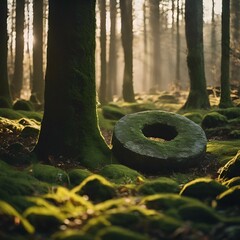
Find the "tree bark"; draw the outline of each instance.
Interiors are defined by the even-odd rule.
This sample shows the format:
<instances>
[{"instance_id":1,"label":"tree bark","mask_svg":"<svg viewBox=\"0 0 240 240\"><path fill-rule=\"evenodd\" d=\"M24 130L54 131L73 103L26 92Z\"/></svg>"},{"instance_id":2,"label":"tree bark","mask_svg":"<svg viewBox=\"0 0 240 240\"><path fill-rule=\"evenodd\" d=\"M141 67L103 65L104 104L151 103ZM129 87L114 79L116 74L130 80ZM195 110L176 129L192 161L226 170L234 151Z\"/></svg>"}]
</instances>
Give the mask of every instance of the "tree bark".
<instances>
[{"instance_id":1,"label":"tree bark","mask_svg":"<svg viewBox=\"0 0 240 240\"><path fill-rule=\"evenodd\" d=\"M222 50L221 63L221 93L219 107L221 108L225 108L233 106L233 104L230 95L231 91L230 90L229 73L230 53L230 0L222 0L222 39L221 46Z\"/></svg>"},{"instance_id":2,"label":"tree bark","mask_svg":"<svg viewBox=\"0 0 240 240\"><path fill-rule=\"evenodd\" d=\"M11 102L11 97L9 87L8 77L7 62L8 47L7 44L8 40L7 25L7 15L8 9L7 4L7 0L1 0L0 3L0 51L0 97L4 97L7 101Z\"/></svg>"},{"instance_id":3,"label":"tree bark","mask_svg":"<svg viewBox=\"0 0 240 240\"><path fill-rule=\"evenodd\" d=\"M48 38L47 61L44 114L39 139L35 151L39 159L48 162L51 158L58 162L62 159L76 161L80 164L90 168L97 168L102 166L110 161L110 150L106 144L99 130L96 109L95 61L95 1L83 0L49 0L49 29Z\"/></svg>"},{"instance_id":4,"label":"tree bark","mask_svg":"<svg viewBox=\"0 0 240 240\"><path fill-rule=\"evenodd\" d=\"M201 109L209 108L210 105L206 88L206 83L204 66L203 39L203 0L192 1L194 0L186 0L185 5L185 24L187 48L188 48L187 61L188 69L190 80L190 91L186 102L183 108L186 109L191 109L197 108Z\"/></svg>"},{"instance_id":5,"label":"tree bark","mask_svg":"<svg viewBox=\"0 0 240 240\"><path fill-rule=\"evenodd\" d=\"M124 69L123 90L122 92L124 101L129 102L134 102L135 100L133 84L133 27L132 6L132 1L126 0L120 0L121 16L121 26L122 38L122 42L124 53L124 60L125 64Z\"/></svg>"}]
</instances>

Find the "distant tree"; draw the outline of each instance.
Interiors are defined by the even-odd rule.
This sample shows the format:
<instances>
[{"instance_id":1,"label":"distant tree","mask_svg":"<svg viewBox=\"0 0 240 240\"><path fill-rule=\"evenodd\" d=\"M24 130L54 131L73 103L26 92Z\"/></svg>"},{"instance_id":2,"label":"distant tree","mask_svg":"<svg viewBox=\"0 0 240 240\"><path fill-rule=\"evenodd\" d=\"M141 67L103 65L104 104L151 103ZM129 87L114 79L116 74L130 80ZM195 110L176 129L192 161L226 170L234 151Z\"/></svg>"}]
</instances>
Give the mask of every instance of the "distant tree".
<instances>
[{"instance_id":1,"label":"distant tree","mask_svg":"<svg viewBox=\"0 0 240 240\"><path fill-rule=\"evenodd\" d=\"M17 0L16 3L16 46L14 72L13 79L11 84L11 88L12 94L14 99L19 98L20 98L21 94L21 91L23 83L23 60L24 54L23 56L24 50L24 14L25 0Z\"/></svg>"},{"instance_id":2,"label":"distant tree","mask_svg":"<svg viewBox=\"0 0 240 240\"><path fill-rule=\"evenodd\" d=\"M101 75L100 84L99 99L101 104L106 104L107 102L107 74L106 55L106 0L99 0L100 16L100 41L101 59Z\"/></svg>"},{"instance_id":3,"label":"distant tree","mask_svg":"<svg viewBox=\"0 0 240 240\"><path fill-rule=\"evenodd\" d=\"M159 8L160 0L149 0L150 8L150 15L149 22L151 30L152 50L152 56L153 54L152 61L152 85L156 90L159 89L160 85L160 10Z\"/></svg>"},{"instance_id":4,"label":"distant tree","mask_svg":"<svg viewBox=\"0 0 240 240\"><path fill-rule=\"evenodd\" d=\"M44 90L43 69L43 0L33 0L33 33L34 37L33 52L33 73L32 86L31 93L35 95L42 103L43 101Z\"/></svg>"},{"instance_id":5,"label":"distant tree","mask_svg":"<svg viewBox=\"0 0 240 240\"><path fill-rule=\"evenodd\" d=\"M110 0L110 17L111 21L110 34L110 38L109 55L108 74L108 81L107 92L108 100L112 101L113 94L116 94L117 92L117 57L116 38L116 26L117 6L117 1L115 0Z\"/></svg>"},{"instance_id":6,"label":"distant tree","mask_svg":"<svg viewBox=\"0 0 240 240\"><path fill-rule=\"evenodd\" d=\"M221 66L221 93L219 107L221 108L225 108L233 106L233 105L230 94L231 93L230 88L229 77L229 73L230 53L230 0L222 0L222 40L221 45L222 49Z\"/></svg>"},{"instance_id":7,"label":"distant tree","mask_svg":"<svg viewBox=\"0 0 240 240\"><path fill-rule=\"evenodd\" d=\"M7 46L8 39L7 26L7 14L8 10L7 5L7 0L1 0L0 3L0 51L0 97L4 97L7 101L11 102L11 97L9 87L8 77L7 64L8 47Z\"/></svg>"},{"instance_id":8,"label":"distant tree","mask_svg":"<svg viewBox=\"0 0 240 240\"><path fill-rule=\"evenodd\" d=\"M82 0L49 0L49 23L46 76L45 81L45 103L44 112L39 139L34 151L40 160L47 162L52 159L56 161L62 161L62 159L68 159L79 163L90 168L100 167L110 160L110 150L106 144L100 132L98 125L96 109L95 60L95 7L96 1Z\"/></svg>"},{"instance_id":9,"label":"distant tree","mask_svg":"<svg viewBox=\"0 0 240 240\"><path fill-rule=\"evenodd\" d=\"M187 47L188 48L187 61L188 68L190 80L190 91L186 102L183 107L184 109L195 108L209 108L210 106L209 100L206 88L206 83L204 66L203 41L203 0L192 1L194 0L186 0L185 5L185 27Z\"/></svg>"},{"instance_id":10,"label":"distant tree","mask_svg":"<svg viewBox=\"0 0 240 240\"><path fill-rule=\"evenodd\" d=\"M120 0L121 18L121 24L122 42L124 54L124 63L125 61L124 69L123 90L122 92L124 101L129 102L134 102L135 100L133 84L133 26L132 5L132 1L126 0Z\"/></svg>"}]
</instances>

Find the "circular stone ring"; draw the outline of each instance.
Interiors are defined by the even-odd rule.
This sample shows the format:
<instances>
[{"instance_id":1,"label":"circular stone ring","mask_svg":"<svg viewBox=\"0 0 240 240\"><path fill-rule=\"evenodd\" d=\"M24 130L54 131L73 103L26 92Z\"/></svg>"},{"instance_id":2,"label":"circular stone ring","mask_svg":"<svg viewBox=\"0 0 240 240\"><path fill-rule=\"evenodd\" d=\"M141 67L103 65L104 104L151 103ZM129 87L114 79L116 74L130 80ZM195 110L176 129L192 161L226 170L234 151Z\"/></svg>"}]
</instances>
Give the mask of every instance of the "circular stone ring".
<instances>
[{"instance_id":1,"label":"circular stone ring","mask_svg":"<svg viewBox=\"0 0 240 240\"><path fill-rule=\"evenodd\" d=\"M192 121L185 117L178 114L163 111L155 110L153 111L146 111L127 115L122 118L116 123L113 134L112 141L113 148L112 149L114 155L118 161L125 165L143 172L176 171L195 166L199 163L200 159L205 155L206 151L207 140L203 129Z\"/></svg>"}]
</instances>

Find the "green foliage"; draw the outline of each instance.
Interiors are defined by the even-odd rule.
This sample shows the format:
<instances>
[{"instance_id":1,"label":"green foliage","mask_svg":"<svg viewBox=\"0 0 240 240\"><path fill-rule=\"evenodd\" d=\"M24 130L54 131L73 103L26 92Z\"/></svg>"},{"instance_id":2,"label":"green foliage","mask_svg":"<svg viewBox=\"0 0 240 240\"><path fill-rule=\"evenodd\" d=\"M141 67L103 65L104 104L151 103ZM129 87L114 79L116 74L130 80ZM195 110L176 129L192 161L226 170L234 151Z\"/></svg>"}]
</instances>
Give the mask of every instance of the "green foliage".
<instances>
[{"instance_id":1,"label":"green foliage","mask_svg":"<svg viewBox=\"0 0 240 240\"><path fill-rule=\"evenodd\" d=\"M227 122L227 117L217 112L212 112L208 113L203 117L202 122L202 126L204 129L213 128L226 125L228 121Z\"/></svg>"},{"instance_id":2,"label":"green foliage","mask_svg":"<svg viewBox=\"0 0 240 240\"><path fill-rule=\"evenodd\" d=\"M159 193L178 193L180 190L179 184L175 181L169 178L163 177L161 177L156 179L148 181L144 183L138 187L138 193L144 195L149 195Z\"/></svg>"},{"instance_id":3,"label":"green foliage","mask_svg":"<svg viewBox=\"0 0 240 240\"><path fill-rule=\"evenodd\" d=\"M100 174L113 182L118 184L122 184L137 183L139 180L139 178L144 179L144 177L138 172L137 171L127 167L123 165L117 164L111 164L104 167L104 168L100 170L99 174Z\"/></svg>"}]
</instances>

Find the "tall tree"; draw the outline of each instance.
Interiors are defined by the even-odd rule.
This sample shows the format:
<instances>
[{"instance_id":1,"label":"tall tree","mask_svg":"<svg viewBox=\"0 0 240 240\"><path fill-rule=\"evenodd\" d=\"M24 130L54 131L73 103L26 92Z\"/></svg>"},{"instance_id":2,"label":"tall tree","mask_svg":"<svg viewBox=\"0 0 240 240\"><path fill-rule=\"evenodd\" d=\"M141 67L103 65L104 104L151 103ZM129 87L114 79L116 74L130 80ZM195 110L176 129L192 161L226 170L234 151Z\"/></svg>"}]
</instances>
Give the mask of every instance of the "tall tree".
<instances>
[{"instance_id":1,"label":"tall tree","mask_svg":"<svg viewBox=\"0 0 240 240\"><path fill-rule=\"evenodd\" d=\"M0 3L0 51L0 97L4 97L7 101L11 102L11 97L9 87L8 77L7 64L8 47L7 46L8 39L7 26L7 15L8 9L7 4L7 0L1 0Z\"/></svg>"},{"instance_id":2,"label":"tall tree","mask_svg":"<svg viewBox=\"0 0 240 240\"><path fill-rule=\"evenodd\" d=\"M31 91L32 95L35 94L38 100L43 101L44 90L43 69L43 0L34 0L33 3L33 33L34 37L33 52L33 72L32 87Z\"/></svg>"},{"instance_id":3,"label":"tall tree","mask_svg":"<svg viewBox=\"0 0 240 240\"><path fill-rule=\"evenodd\" d=\"M129 102L134 102L135 100L133 84L133 26L132 5L132 1L126 0L120 0L121 18L121 24L122 42L124 53L124 63L125 61L124 69L123 90L122 92L124 101Z\"/></svg>"},{"instance_id":4,"label":"tall tree","mask_svg":"<svg viewBox=\"0 0 240 240\"><path fill-rule=\"evenodd\" d=\"M111 21L110 34L110 38L109 55L108 74L108 85L107 87L108 91L107 95L109 100L111 101L114 93L115 95L117 92L117 57L116 38L116 26L117 6L117 1L115 0L110 0L110 17Z\"/></svg>"},{"instance_id":5,"label":"tall tree","mask_svg":"<svg viewBox=\"0 0 240 240\"><path fill-rule=\"evenodd\" d=\"M230 0L222 0L222 37L221 46L222 50L221 63L221 93L219 107L224 108L230 107L234 105L233 104L230 95L230 91L229 72L230 52Z\"/></svg>"},{"instance_id":6,"label":"tall tree","mask_svg":"<svg viewBox=\"0 0 240 240\"><path fill-rule=\"evenodd\" d=\"M190 91L186 102L183 108L209 108L210 106L209 100L206 88L206 84L204 64L204 55L203 51L204 47L203 40L203 0L197 0L195 1L191 0L186 0L185 5L185 27L187 47L188 48L187 61L188 69L190 80Z\"/></svg>"},{"instance_id":7,"label":"tall tree","mask_svg":"<svg viewBox=\"0 0 240 240\"><path fill-rule=\"evenodd\" d=\"M39 139L34 151L40 159L47 162L50 159L60 160L60 158L74 160L89 168L93 168L101 166L110 160L110 150L106 144L100 132L98 125L96 109L95 60L95 1L83 0L49 0L49 25L46 74L45 83L45 101L44 112Z\"/></svg>"},{"instance_id":8,"label":"tall tree","mask_svg":"<svg viewBox=\"0 0 240 240\"><path fill-rule=\"evenodd\" d=\"M16 3L16 48L15 57L14 74L13 79L11 85L12 94L14 99L16 98L20 98L21 94L21 91L23 83L23 60L24 54L23 56L24 50L24 14L25 0L17 0Z\"/></svg>"},{"instance_id":9,"label":"tall tree","mask_svg":"<svg viewBox=\"0 0 240 240\"><path fill-rule=\"evenodd\" d=\"M106 0L99 0L100 16L100 41L101 59L101 75L100 84L99 99L102 104L106 104L107 102L107 74L106 55Z\"/></svg>"},{"instance_id":10,"label":"tall tree","mask_svg":"<svg viewBox=\"0 0 240 240\"><path fill-rule=\"evenodd\" d=\"M152 45L152 52L153 56L152 60L152 85L156 90L159 89L160 85L160 38L160 10L159 8L160 0L151 0L149 1L150 7L150 17L149 21L151 29Z\"/></svg>"}]
</instances>

